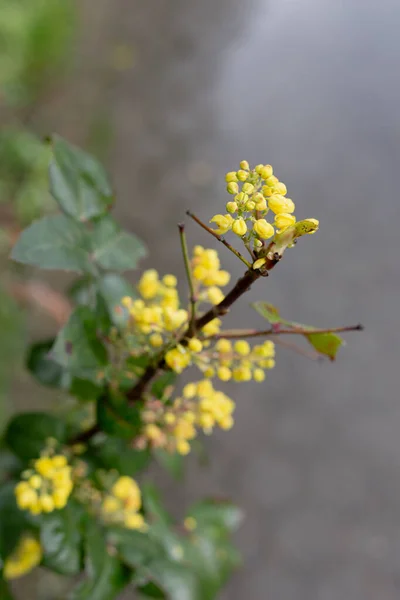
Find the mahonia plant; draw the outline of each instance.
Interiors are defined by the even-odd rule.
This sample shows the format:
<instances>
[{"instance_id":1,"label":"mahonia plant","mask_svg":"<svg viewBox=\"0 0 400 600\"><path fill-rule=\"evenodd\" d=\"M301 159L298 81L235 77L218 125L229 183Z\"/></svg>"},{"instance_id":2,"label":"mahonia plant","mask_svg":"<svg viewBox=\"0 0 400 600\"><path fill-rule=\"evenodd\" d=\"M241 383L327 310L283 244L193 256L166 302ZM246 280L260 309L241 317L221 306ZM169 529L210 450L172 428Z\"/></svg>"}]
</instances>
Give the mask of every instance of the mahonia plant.
<instances>
[{"instance_id":1,"label":"mahonia plant","mask_svg":"<svg viewBox=\"0 0 400 600\"><path fill-rule=\"evenodd\" d=\"M230 536L241 521L241 511L225 499L206 499L189 508L179 524L168 514L155 487L141 476L153 457L179 478L184 455L199 447L201 434L210 435L217 428L227 431L234 426L235 401L223 391L223 382L263 382L267 372L275 366L275 345L283 334L302 336L311 344L313 356L334 358L343 340L336 333L362 327L319 329L283 319L275 307L262 300L253 306L269 324L266 329L223 330L223 317L252 284L268 275L301 236L317 231L317 219L295 220L293 201L287 197L286 187L274 174L271 165L257 165L253 170L246 161L226 176L228 193L234 197L226 203L226 213L211 217L212 228L190 212L188 216L235 255L246 267L245 273L229 288L231 275L222 268L216 249L196 245L189 252L184 224L179 224L179 235L189 292L187 299L179 297L175 274L160 275L154 268L141 273L135 288L119 274L135 267L147 252L138 237L122 230L110 213L114 199L107 176L95 159L55 135L49 140L52 157L49 171L50 191L62 212L33 222L20 236L11 254L15 261L43 268L77 272L80 276L69 291L75 308L56 338L32 345L26 363L33 376L42 384L64 392L65 402L53 412L28 412L14 416L6 427L2 447L5 468L0 496L0 597L11 598L9 581L40 565L70 578L84 572L87 576L67 596L75 600L110 600L127 587L136 589L142 597L193 600L215 599L230 573L240 562ZM223 237L230 232L239 239L244 248L236 249ZM190 382L181 387L178 376L190 369Z\"/></svg>"}]
</instances>

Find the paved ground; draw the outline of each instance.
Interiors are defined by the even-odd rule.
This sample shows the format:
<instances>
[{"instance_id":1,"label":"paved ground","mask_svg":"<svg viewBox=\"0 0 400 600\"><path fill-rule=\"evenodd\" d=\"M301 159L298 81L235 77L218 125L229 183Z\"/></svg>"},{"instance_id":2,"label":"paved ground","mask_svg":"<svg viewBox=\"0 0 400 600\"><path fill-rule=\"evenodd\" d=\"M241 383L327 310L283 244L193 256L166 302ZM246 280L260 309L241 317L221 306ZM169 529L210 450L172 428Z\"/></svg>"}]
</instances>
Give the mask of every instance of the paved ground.
<instances>
[{"instance_id":1,"label":"paved ground","mask_svg":"<svg viewBox=\"0 0 400 600\"><path fill-rule=\"evenodd\" d=\"M280 350L277 365L266 385L245 385L230 390L237 399L237 424L232 433L213 436L209 444L212 461L209 471L192 466L182 493L166 482L169 495L178 505L209 492L230 496L244 507L248 517L237 538L246 562L221 598L235 600L396 600L400 593L400 458L399 345L399 229L400 89L398 81L400 6L396 0L339 2L331 0L249 0L245 5L237 0L183 1L150 0L141 4L118 0L107 36L134 45L136 67L120 75L109 96L116 133L111 166L119 195L118 216L144 237L152 250L152 261L162 270L177 269L183 276L175 225L188 207L206 219L223 208L224 194L223 173L245 158L253 162L272 162L296 201L298 216L320 218L322 230L313 238L302 240L267 281L261 283L230 317L240 324L259 323L246 307L251 299L266 299L279 305L284 315L321 326L363 322L367 331L350 336L336 364L319 365ZM241 265L223 254L224 264L240 276ZM194 242L210 243L198 230L189 227ZM98 89L90 92L94 106L103 99Z\"/></svg>"}]
</instances>

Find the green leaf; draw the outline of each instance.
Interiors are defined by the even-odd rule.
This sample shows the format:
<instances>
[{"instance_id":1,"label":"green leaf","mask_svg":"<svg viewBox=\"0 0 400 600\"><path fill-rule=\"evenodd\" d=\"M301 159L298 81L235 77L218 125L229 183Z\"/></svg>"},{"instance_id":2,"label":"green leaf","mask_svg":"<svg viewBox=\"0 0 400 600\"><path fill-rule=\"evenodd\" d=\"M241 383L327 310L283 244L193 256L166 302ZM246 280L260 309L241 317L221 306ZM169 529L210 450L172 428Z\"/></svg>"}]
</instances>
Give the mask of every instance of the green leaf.
<instances>
[{"instance_id":1,"label":"green leaf","mask_svg":"<svg viewBox=\"0 0 400 600\"><path fill-rule=\"evenodd\" d=\"M7 482L1 486L0 491L0 558L4 560L10 555L16 546L23 532L29 528L29 523L25 513L19 509L16 503L14 491L15 482Z\"/></svg>"},{"instance_id":2,"label":"green leaf","mask_svg":"<svg viewBox=\"0 0 400 600\"><path fill-rule=\"evenodd\" d=\"M148 565L154 559L165 556L165 551L159 541L153 538L146 533L142 533L138 531L123 529L112 529L109 535L110 540L117 548L120 555L124 562L133 569Z\"/></svg>"},{"instance_id":3,"label":"green leaf","mask_svg":"<svg viewBox=\"0 0 400 600\"><path fill-rule=\"evenodd\" d=\"M208 499L195 504L189 511L189 516L193 517L196 521L200 530L205 527L212 526L230 532L236 531L243 519L243 513L238 507L231 503L223 500Z\"/></svg>"},{"instance_id":4,"label":"green leaf","mask_svg":"<svg viewBox=\"0 0 400 600\"><path fill-rule=\"evenodd\" d=\"M86 221L102 215L108 211L113 202L112 190L105 171L99 163L91 156L55 134L52 138L52 144L54 157L49 169L50 187L51 194L65 213L78 221Z\"/></svg>"},{"instance_id":5,"label":"green leaf","mask_svg":"<svg viewBox=\"0 0 400 600\"><path fill-rule=\"evenodd\" d=\"M78 586L70 595L69 600L114 600L129 582L132 575L130 570L122 563L117 555L109 553L106 540L100 527L94 520L88 520L85 533L85 559L87 579L84 583Z\"/></svg>"},{"instance_id":6,"label":"green leaf","mask_svg":"<svg viewBox=\"0 0 400 600\"><path fill-rule=\"evenodd\" d=\"M344 345L344 341L339 335L332 333L317 333L305 335L306 338L318 353L328 356L332 361L335 360L338 351L341 346Z\"/></svg>"},{"instance_id":7,"label":"green leaf","mask_svg":"<svg viewBox=\"0 0 400 600\"><path fill-rule=\"evenodd\" d=\"M7 583L2 576L2 574L0 571L0 598L3 600L14 600L14 596L12 595L9 587Z\"/></svg>"},{"instance_id":8,"label":"green leaf","mask_svg":"<svg viewBox=\"0 0 400 600\"><path fill-rule=\"evenodd\" d=\"M153 384L151 388L151 393L157 398L161 400L165 400L169 395L165 392L171 391L171 386L173 386L177 376L173 371L167 371L157 378Z\"/></svg>"},{"instance_id":9,"label":"green leaf","mask_svg":"<svg viewBox=\"0 0 400 600\"><path fill-rule=\"evenodd\" d=\"M93 260L102 268L111 270L122 271L136 268L138 261L146 256L147 252L139 238L132 234L123 231L111 216L107 216L97 222L94 229L91 234L92 254Z\"/></svg>"},{"instance_id":10,"label":"green leaf","mask_svg":"<svg viewBox=\"0 0 400 600\"><path fill-rule=\"evenodd\" d=\"M167 559L159 558L151 561L146 568L149 578L159 586L165 593L169 600L204 600L200 593L198 582L192 569L188 566L182 565Z\"/></svg>"},{"instance_id":11,"label":"green leaf","mask_svg":"<svg viewBox=\"0 0 400 600\"><path fill-rule=\"evenodd\" d=\"M116 469L122 475L133 477L147 466L151 458L151 454L149 450L137 450L129 447L126 441L117 437L108 436L102 443L96 446L92 444L91 451L91 455L101 468L107 470Z\"/></svg>"},{"instance_id":12,"label":"green leaf","mask_svg":"<svg viewBox=\"0 0 400 600\"><path fill-rule=\"evenodd\" d=\"M335 360L339 348L344 344L344 340L338 335L334 333L313 333L314 327L287 320L280 317L278 309L271 304L259 301L252 304L252 306L259 314L270 322L274 326L276 326L276 331L279 332L279 325L284 325L289 328L308 330L302 335L313 347L319 354L329 357L331 361Z\"/></svg>"},{"instance_id":13,"label":"green leaf","mask_svg":"<svg viewBox=\"0 0 400 600\"><path fill-rule=\"evenodd\" d=\"M75 280L69 288L67 293L69 298L77 305L89 305L93 304L95 299L96 293L96 285L95 280L89 276L85 276L76 280Z\"/></svg>"},{"instance_id":14,"label":"green leaf","mask_svg":"<svg viewBox=\"0 0 400 600\"><path fill-rule=\"evenodd\" d=\"M68 389L71 382L71 375L64 369L50 358L50 351L54 344L54 338L46 341L33 344L30 348L27 360L27 368L39 382L43 385L60 389Z\"/></svg>"},{"instance_id":15,"label":"green leaf","mask_svg":"<svg viewBox=\"0 0 400 600\"><path fill-rule=\"evenodd\" d=\"M99 397L97 401L97 421L102 431L111 435L114 435L118 437L131 439L138 434L141 425L140 412L138 405L130 406L128 403L125 396L114 394Z\"/></svg>"},{"instance_id":16,"label":"green leaf","mask_svg":"<svg viewBox=\"0 0 400 600\"><path fill-rule=\"evenodd\" d=\"M87 307L82 306L75 309L65 326L61 329L51 350L51 359L63 367L76 376L96 382L98 373L107 363L107 355L106 350L97 336L97 326L96 315Z\"/></svg>"},{"instance_id":17,"label":"green leaf","mask_svg":"<svg viewBox=\"0 0 400 600\"><path fill-rule=\"evenodd\" d=\"M154 452L156 459L159 463L174 479L178 481L182 481L184 477L184 457L176 452L171 453L161 449L156 449Z\"/></svg>"},{"instance_id":18,"label":"green leaf","mask_svg":"<svg viewBox=\"0 0 400 600\"><path fill-rule=\"evenodd\" d=\"M27 460L39 457L41 450L45 447L47 438L54 438L61 443L66 442L66 430L65 423L59 419L47 413L41 412L30 412L20 414L14 417L9 424L5 433L5 439L7 444L17 456L24 460Z\"/></svg>"},{"instance_id":19,"label":"green leaf","mask_svg":"<svg viewBox=\"0 0 400 600\"><path fill-rule=\"evenodd\" d=\"M81 523L83 514L81 505L72 500L68 502L67 506L61 511L56 511L43 517L40 534L41 543L44 555L43 564L50 569L64 575L74 575L80 572L82 563L82 540Z\"/></svg>"},{"instance_id":20,"label":"green leaf","mask_svg":"<svg viewBox=\"0 0 400 600\"><path fill-rule=\"evenodd\" d=\"M118 326L126 325L129 317L128 311L123 309L121 305L122 298L126 296L135 297L136 294L133 288L124 278L117 274L109 273L101 277L97 282L98 290L104 301L111 319L114 324Z\"/></svg>"},{"instance_id":21,"label":"green leaf","mask_svg":"<svg viewBox=\"0 0 400 600\"><path fill-rule=\"evenodd\" d=\"M80 272L92 272L93 266L90 261L87 244L87 235L82 225L76 223L69 217L62 215L54 215L45 217L33 223L22 232L11 253L11 258L15 261L47 269L59 269Z\"/></svg>"},{"instance_id":22,"label":"green leaf","mask_svg":"<svg viewBox=\"0 0 400 600\"><path fill-rule=\"evenodd\" d=\"M172 520L164 506L158 489L150 482L143 483L141 488L142 492L142 498L145 515L155 521L158 521L167 524L171 524Z\"/></svg>"}]
</instances>

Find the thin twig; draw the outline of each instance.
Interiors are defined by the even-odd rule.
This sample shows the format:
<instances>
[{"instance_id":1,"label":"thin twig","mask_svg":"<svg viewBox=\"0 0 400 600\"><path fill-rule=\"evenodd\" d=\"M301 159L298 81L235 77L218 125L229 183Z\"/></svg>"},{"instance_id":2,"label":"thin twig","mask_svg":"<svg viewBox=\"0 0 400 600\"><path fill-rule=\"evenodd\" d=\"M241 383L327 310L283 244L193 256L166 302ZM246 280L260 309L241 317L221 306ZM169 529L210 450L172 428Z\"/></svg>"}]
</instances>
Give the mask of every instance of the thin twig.
<instances>
[{"instance_id":1,"label":"thin twig","mask_svg":"<svg viewBox=\"0 0 400 600\"><path fill-rule=\"evenodd\" d=\"M183 257L185 269L189 287L190 293L190 305L191 309L190 312L189 331L191 334L194 330L194 325L196 317L196 308L197 300L195 292L188 250L185 232L185 227L183 223L178 224L180 238Z\"/></svg>"},{"instance_id":2,"label":"thin twig","mask_svg":"<svg viewBox=\"0 0 400 600\"><path fill-rule=\"evenodd\" d=\"M256 337L275 336L285 334L303 335L337 333L355 331L360 331L364 329L363 325L359 324L354 326L345 326L341 327L320 329L316 328L307 328L307 329L299 327L281 328L272 327L267 330L242 329L222 331L212 337L215 339L225 338L232 339L247 337Z\"/></svg>"},{"instance_id":3,"label":"thin twig","mask_svg":"<svg viewBox=\"0 0 400 600\"><path fill-rule=\"evenodd\" d=\"M315 351L310 350L303 348L299 346L293 342L286 339L276 338L274 341L274 343L288 349L309 359L315 361L320 362L324 362L324 357Z\"/></svg>"},{"instance_id":4,"label":"thin twig","mask_svg":"<svg viewBox=\"0 0 400 600\"><path fill-rule=\"evenodd\" d=\"M195 222L212 235L220 242L226 247L234 254L245 264L248 269L251 269L252 267L251 263L248 262L239 251L238 251L230 244L226 241L224 237L215 232L212 228L209 227L203 222L195 215L189 211L187 211L187 215L192 218Z\"/></svg>"}]
</instances>

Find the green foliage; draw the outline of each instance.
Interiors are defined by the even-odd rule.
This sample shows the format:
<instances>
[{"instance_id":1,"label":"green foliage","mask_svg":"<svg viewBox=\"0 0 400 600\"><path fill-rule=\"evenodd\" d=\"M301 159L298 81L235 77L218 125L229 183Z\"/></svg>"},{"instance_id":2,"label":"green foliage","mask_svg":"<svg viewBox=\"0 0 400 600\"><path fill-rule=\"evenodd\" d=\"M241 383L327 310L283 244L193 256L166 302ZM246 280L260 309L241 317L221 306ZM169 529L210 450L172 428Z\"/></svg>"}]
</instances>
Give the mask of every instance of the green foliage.
<instances>
[{"instance_id":1,"label":"green foliage","mask_svg":"<svg viewBox=\"0 0 400 600\"><path fill-rule=\"evenodd\" d=\"M53 156L49 169L50 189L52 195L64 213L79 221L83 222L103 215L110 209L113 199L112 191L106 173L99 163L88 154L70 144L58 136L53 136L52 140Z\"/></svg>"},{"instance_id":2,"label":"green foliage","mask_svg":"<svg viewBox=\"0 0 400 600\"><path fill-rule=\"evenodd\" d=\"M40 539L43 551L43 564L48 568L63 575L74 575L79 573L82 568L83 546L83 520L84 516L82 506L76 502L71 500L63 510L54 512L43 517L40 532Z\"/></svg>"},{"instance_id":3,"label":"green foliage","mask_svg":"<svg viewBox=\"0 0 400 600\"><path fill-rule=\"evenodd\" d=\"M9 481L1 486L0 491L0 559L5 560L14 549L22 533L31 528L31 525L23 512L17 506L14 493L14 482Z\"/></svg>"},{"instance_id":4,"label":"green foliage","mask_svg":"<svg viewBox=\"0 0 400 600\"><path fill-rule=\"evenodd\" d=\"M5 440L10 449L22 460L27 460L39 457L41 452L46 445L49 438L54 438L61 444L66 441L66 427L64 422L60 419L50 414L43 412L27 412L15 416L10 422L5 432Z\"/></svg>"},{"instance_id":5,"label":"green foliage","mask_svg":"<svg viewBox=\"0 0 400 600\"><path fill-rule=\"evenodd\" d=\"M256 302L252 305L259 314L267 320L274 326L278 326L277 331L279 331L279 325L283 325L293 329L299 329L308 331L302 335L319 354L329 357L331 360L335 360L338 350L344 343L343 339L335 333L313 333L314 327L287 320L280 317L278 309L271 304L262 301Z\"/></svg>"},{"instance_id":6,"label":"green foliage","mask_svg":"<svg viewBox=\"0 0 400 600\"><path fill-rule=\"evenodd\" d=\"M86 521L85 532L85 548L84 552L85 556L85 568L87 579L74 590L69 599L70 600L106 600L112 600L122 591L129 581L131 577L131 571L122 563L117 555L111 553L107 546L106 539L103 532L98 525L93 519L88 518Z\"/></svg>"}]
</instances>

